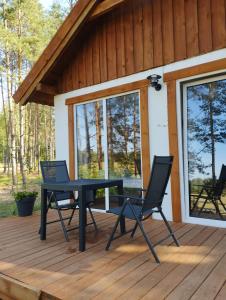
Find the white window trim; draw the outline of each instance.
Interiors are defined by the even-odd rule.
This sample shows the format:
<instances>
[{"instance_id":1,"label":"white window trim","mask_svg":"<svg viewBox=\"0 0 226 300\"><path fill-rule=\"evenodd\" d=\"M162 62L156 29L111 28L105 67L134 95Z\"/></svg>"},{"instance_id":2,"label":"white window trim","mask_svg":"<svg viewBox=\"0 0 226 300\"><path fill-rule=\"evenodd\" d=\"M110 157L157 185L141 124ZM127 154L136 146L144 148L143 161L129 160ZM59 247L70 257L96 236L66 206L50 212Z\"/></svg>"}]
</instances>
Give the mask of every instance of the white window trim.
<instances>
[{"instance_id":1,"label":"white window trim","mask_svg":"<svg viewBox=\"0 0 226 300\"><path fill-rule=\"evenodd\" d=\"M187 148L185 148L185 156L183 152L184 147L183 140L183 134L184 134L182 126L182 114L186 119L185 112L185 108L188 105L184 105L184 112L181 111L181 101L187 101L187 99L184 100L186 93L183 93L186 87L195 85L203 83L207 83L212 81L216 79L216 80L225 79L226 75L220 75L226 71L226 70L221 70L214 72L208 73L181 79L176 82L176 92L177 116L178 132L179 154L179 160L180 182L181 199L182 217L182 221L186 223L197 224L207 226L226 228L226 221L208 219L193 217L189 216L189 210L188 187L188 174L187 161L185 161L187 158ZM189 83L187 81L193 81ZM182 93L181 90L181 85L182 87Z\"/></svg>"}]
</instances>

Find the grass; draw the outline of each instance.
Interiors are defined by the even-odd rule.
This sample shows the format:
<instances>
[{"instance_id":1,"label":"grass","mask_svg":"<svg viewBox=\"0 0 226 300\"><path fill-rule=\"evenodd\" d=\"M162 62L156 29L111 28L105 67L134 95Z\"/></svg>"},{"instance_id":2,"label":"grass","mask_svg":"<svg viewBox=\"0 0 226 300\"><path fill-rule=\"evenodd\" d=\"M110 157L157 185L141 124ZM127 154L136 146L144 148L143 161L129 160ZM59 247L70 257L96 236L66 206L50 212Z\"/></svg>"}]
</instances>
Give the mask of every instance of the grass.
<instances>
[{"instance_id":1,"label":"grass","mask_svg":"<svg viewBox=\"0 0 226 300\"><path fill-rule=\"evenodd\" d=\"M16 216L18 215L17 210L16 203L13 201L7 202L2 201L4 202L0 202L0 218L12 216ZM40 199L37 199L35 203L34 210L35 211L39 211L40 209Z\"/></svg>"},{"instance_id":2,"label":"grass","mask_svg":"<svg viewBox=\"0 0 226 300\"><path fill-rule=\"evenodd\" d=\"M2 217L6 217L14 215L17 215L17 211L16 204L14 200L13 193L15 191L20 191L24 190L31 191L36 191L39 193L36 201L34 209L35 211L40 210L40 187L41 179L39 174L35 173L29 174L27 177L27 183L25 188L23 187L21 178L22 177L18 176L18 183L15 188L14 186L12 189L11 177L6 175L7 174L3 174L1 168L0 169L0 218Z\"/></svg>"}]
</instances>

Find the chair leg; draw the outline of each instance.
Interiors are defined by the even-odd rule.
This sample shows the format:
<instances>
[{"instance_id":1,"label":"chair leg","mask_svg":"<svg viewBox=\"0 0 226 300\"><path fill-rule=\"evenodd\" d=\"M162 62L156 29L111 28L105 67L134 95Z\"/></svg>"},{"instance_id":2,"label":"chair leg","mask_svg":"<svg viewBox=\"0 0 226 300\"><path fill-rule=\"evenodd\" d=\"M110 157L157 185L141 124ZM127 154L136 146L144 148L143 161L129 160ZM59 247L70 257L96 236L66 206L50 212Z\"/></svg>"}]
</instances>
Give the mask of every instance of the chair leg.
<instances>
[{"instance_id":1,"label":"chair leg","mask_svg":"<svg viewBox=\"0 0 226 300\"><path fill-rule=\"evenodd\" d=\"M200 215L204 208L207 202L207 199L206 199L203 204L201 208L198 213L198 217Z\"/></svg>"},{"instance_id":2,"label":"chair leg","mask_svg":"<svg viewBox=\"0 0 226 300\"><path fill-rule=\"evenodd\" d=\"M193 212L197 206L198 202L200 198L198 196L197 199L196 199L194 204L191 210L191 212Z\"/></svg>"},{"instance_id":3,"label":"chair leg","mask_svg":"<svg viewBox=\"0 0 226 300\"><path fill-rule=\"evenodd\" d=\"M191 208L191 212L193 212L197 206L198 202L202 195L204 190L202 189L204 188L202 188L197 197L194 204L192 210Z\"/></svg>"},{"instance_id":4,"label":"chair leg","mask_svg":"<svg viewBox=\"0 0 226 300\"><path fill-rule=\"evenodd\" d=\"M75 212L76 208L74 208L72 212L71 216L68 222L68 225L70 225Z\"/></svg>"},{"instance_id":5,"label":"chair leg","mask_svg":"<svg viewBox=\"0 0 226 300\"><path fill-rule=\"evenodd\" d=\"M94 226L96 232L97 230L98 232L98 230L95 219L94 218L93 214L89 205L87 205L88 207L89 212Z\"/></svg>"},{"instance_id":6,"label":"chair leg","mask_svg":"<svg viewBox=\"0 0 226 300\"><path fill-rule=\"evenodd\" d=\"M220 203L223 207L226 212L226 208L224 204L221 199L219 199Z\"/></svg>"},{"instance_id":7,"label":"chair leg","mask_svg":"<svg viewBox=\"0 0 226 300\"><path fill-rule=\"evenodd\" d=\"M110 249L109 248L113 239L117 228L119 224L121 218L121 214L120 214L117 219L117 220L113 229L110 237L108 241L107 245L105 249L106 251Z\"/></svg>"},{"instance_id":8,"label":"chair leg","mask_svg":"<svg viewBox=\"0 0 226 300\"><path fill-rule=\"evenodd\" d=\"M140 228L143 235L149 247L149 248L153 255L155 259L156 263L160 263L160 261L154 249L154 247L151 242L149 238L148 237L145 232L142 224L140 220L137 217L137 223Z\"/></svg>"},{"instance_id":9,"label":"chair leg","mask_svg":"<svg viewBox=\"0 0 226 300\"><path fill-rule=\"evenodd\" d=\"M47 208L46 214L47 216L48 211L51 206L51 201L49 201ZM38 233L39 235L41 232L41 228L40 226Z\"/></svg>"},{"instance_id":10,"label":"chair leg","mask_svg":"<svg viewBox=\"0 0 226 300\"><path fill-rule=\"evenodd\" d=\"M118 217L114 226L110 237L108 241L107 245L105 249L106 251L110 249L109 248L114 237L115 233L120 221L124 211L127 204L125 201L122 207L121 211Z\"/></svg>"},{"instance_id":11,"label":"chair leg","mask_svg":"<svg viewBox=\"0 0 226 300\"><path fill-rule=\"evenodd\" d=\"M131 234L131 238L133 238L137 229L138 225L137 221L136 223Z\"/></svg>"},{"instance_id":12,"label":"chair leg","mask_svg":"<svg viewBox=\"0 0 226 300\"><path fill-rule=\"evenodd\" d=\"M167 228L170 233L170 234L172 237L175 243L178 247L180 246L178 241L175 236L166 218L162 211L162 209L159 209L159 211Z\"/></svg>"},{"instance_id":13,"label":"chair leg","mask_svg":"<svg viewBox=\"0 0 226 300\"><path fill-rule=\"evenodd\" d=\"M216 214L217 212L222 220L223 218L223 217L221 213L217 202L215 201L217 200L213 200L212 202L216 210Z\"/></svg>"},{"instance_id":14,"label":"chair leg","mask_svg":"<svg viewBox=\"0 0 226 300\"><path fill-rule=\"evenodd\" d=\"M57 209L57 210L60 220L62 228L66 241L69 242L68 234L64 223L62 214L59 208L57 201L55 201Z\"/></svg>"}]
</instances>

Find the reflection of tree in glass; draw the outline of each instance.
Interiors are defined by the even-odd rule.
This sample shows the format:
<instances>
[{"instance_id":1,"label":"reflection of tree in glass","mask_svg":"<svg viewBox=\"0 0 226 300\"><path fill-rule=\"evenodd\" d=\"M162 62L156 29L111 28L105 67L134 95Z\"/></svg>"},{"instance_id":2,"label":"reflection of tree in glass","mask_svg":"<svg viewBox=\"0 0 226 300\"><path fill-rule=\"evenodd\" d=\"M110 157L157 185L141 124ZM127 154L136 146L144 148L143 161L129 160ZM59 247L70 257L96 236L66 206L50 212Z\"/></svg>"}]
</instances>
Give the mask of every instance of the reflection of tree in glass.
<instances>
[{"instance_id":1,"label":"reflection of tree in glass","mask_svg":"<svg viewBox=\"0 0 226 300\"><path fill-rule=\"evenodd\" d=\"M199 173L209 175L206 171L207 170L206 167L207 167L202 161L202 159L200 151L196 151L192 143L188 143L188 170L190 175L194 175L198 169ZM193 112L189 106L189 104L187 109L188 119L188 129L187 134L188 134L187 138L189 142L194 141L195 141L194 133L194 129L196 125L195 123L195 119L197 118L192 118L191 116ZM190 93L189 96L191 96Z\"/></svg>"},{"instance_id":2,"label":"reflection of tree in glass","mask_svg":"<svg viewBox=\"0 0 226 300\"><path fill-rule=\"evenodd\" d=\"M103 168L103 154L102 143L103 121L103 113L102 102L98 101L81 105L77 107L76 111L77 129L77 143L79 174L79 178L102 178L104 174L102 170Z\"/></svg>"},{"instance_id":3,"label":"reflection of tree in glass","mask_svg":"<svg viewBox=\"0 0 226 300\"><path fill-rule=\"evenodd\" d=\"M216 149L216 143L226 143L226 132L225 128L226 124L225 120L226 118L226 80L220 80L222 81L217 81L200 85L194 86L188 88L188 99L194 100L198 101L199 109L201 113L195 118L189 115L188 121L189 119L188 128L192 139L198 141L202 146L202 148L197 155L198 155L202 152L211 153L211 164L212 176L213 184L216 180L216 174L215 170L216 166L216 159L215 155Z\"/></svg>"},{"instance_id":4,"label":"reflection of tree in glass","mask_svg":"<svg viewBox=\"0 0 226 300\"><path fill-rule=\"evenodd\" d=\"M139 102L138 93L126 95L113 98L107 100L107 108L108 130L108 146L109 164L110 174L112 175L130 177L139 175L137 166L137 162L140 158L140 135L139 112Z\"/></svg>"}]
</instances>

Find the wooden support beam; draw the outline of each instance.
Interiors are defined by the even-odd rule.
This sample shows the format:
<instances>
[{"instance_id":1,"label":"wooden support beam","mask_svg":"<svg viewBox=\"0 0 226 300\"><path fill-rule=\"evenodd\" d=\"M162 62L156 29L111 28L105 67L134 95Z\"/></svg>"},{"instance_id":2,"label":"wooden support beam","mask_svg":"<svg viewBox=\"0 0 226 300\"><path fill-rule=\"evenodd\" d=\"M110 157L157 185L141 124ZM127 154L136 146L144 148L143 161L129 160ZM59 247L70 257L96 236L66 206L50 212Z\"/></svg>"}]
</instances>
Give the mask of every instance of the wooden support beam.
<instances>
[{"instance_id":1,"label":"wooden support beam","mask_svg":"<svg viewBox=\"0 0 226 300\"><path fill-rule=\"evenodd\" d=\"M41 92L45 94L54 96L58 94L58 91L56 87L54 86L48 85L41 83L39 83L36 88L36 91Z\"/></svg>"},{"instance_id":2,"label":"wooden support beam","mask_svg":"<svg viewBox=\"0 0 226 300\"><path fill-rule=\"evenodd\" d=\"M134 90L138 90L149 85L149 81L147 79L143 79L145 80L142 80L134 82L121 85L116 87L112 87L107 89L91 93L88 94L75 97L66 99L65 103L66 105L70 105L97 99L106 97L118 94L123 93L129 92Z\"/></svg>"},{"instance_id":3,"label":"wooden support beam","mask_svg":"<svg viewBox=\"0 0 226 300\"><path fill-rule=\"evenodd\" d=\"M103 14L104 14L117 6L122 3L126 1L124 0L106 0L102 2L101 2L96 8L93 12L90 18L90 20L91 20L98 17Z\"/></svg>"},{"instance_id":4,"label":"wooden support beam","mask_svg":"<svg viewBox=\"0 0 226 300\"><path fill-rule=\"evenodd\" d=\"M2 274L1 276L0 274L0 295L1 299L5 299L22 300L20 299L29 300L39 300L41 296L41 291L22 282L16 280L10 277L6 276Z\"/></svg>"},{"instance_id":5,"label":"wooden support beam","mask_svg":"<svg viewBox=\"0 0 226 300\"><path fill-rule=\"evenodd\" d=\"M194 66L188 68L180 69L175 71L169 72L164 74L163 78L164 82L166 82L174 80L178 80L184 78L198 75L208 73L226 69L226 58L222 58L224 59L221 59L205 63Z\"/></svg>"},{"instance_id":6,"label":"wooden support beam","mask_svg":"<svg viewBox=\"0 0 226 300\"><path fill-rule=\"evenodd\" d=\"M150 175L150 152L149 131L149 120L148 99L148 86L140 89L140 110L141 130L141 140L142 148L141 146L142 154L142 167L143 187L145 188L149 187L148 186Z\"/></svg>"},{"instance_id":7,"label":"wooden support beam","mask_svg":"<svg viewBox=\"0 0 226 300\"><path fill-rule=\"evenodd\" d=\"M41 92L37 92L36 90L36 92L32 94L29 98L30 101L32 102L36 102L41 104L50 106L54 106L54 97L55 96L51 95Z\"/></svg>"},{"instance_id":8,"label":"wooden support beam","mask_svg":"<svg viewBox=\"0 0 226 300\"><path fill-rule=\"evenodd\" d=\"M68 133L69 151L69 171L70 179L73 180L75 179L75 147L74 128L74 107L73 105L69 105L68 108Z\"/></svg>"},{"instance_id":9,"label":"wooden support beam","mask_svg":"<svg viewBox=\"0 0 226 300\"><path fill-rule=\"evenodd\" d=\"M174 155L174 158L171 175L171 190L172 202L173 222L181 222L181 204L180 185L179 162L178 138L177 116L176 97L176 81L173 80L167 83L168 116L169 140L170 155Z\"/></svg>"}]
</instances>

